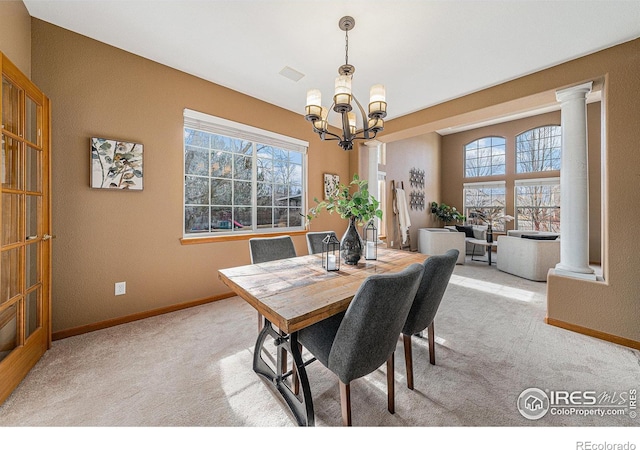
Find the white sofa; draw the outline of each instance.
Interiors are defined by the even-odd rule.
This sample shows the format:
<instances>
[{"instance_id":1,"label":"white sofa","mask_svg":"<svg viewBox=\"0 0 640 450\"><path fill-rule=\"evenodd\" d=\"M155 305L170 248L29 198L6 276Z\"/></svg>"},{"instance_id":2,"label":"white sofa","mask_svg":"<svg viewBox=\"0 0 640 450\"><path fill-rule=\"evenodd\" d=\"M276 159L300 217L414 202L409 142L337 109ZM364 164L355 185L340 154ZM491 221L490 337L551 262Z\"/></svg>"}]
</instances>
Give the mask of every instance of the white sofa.
<instances>
[{"instance_id":1,"label":"white sofa","mask_svg":"<svg viewBox=\"0 0 640 450\"><path fill-rule=\"evenodd\" d=\"M522 233L509 234L506 236L499 236L497 250L498 254L497 269L501 271L534 281L546 281L549 269L554 268L560 261L560 240L538 240L522 238L520 234L540 234L533 232L524 232Z\"/></svg>"},{"instance_id":2,"label":"white sofa","mask_svg":"<svg viewBox=\"0 0 640 450\"><path fill-rule=\"evenodd\" d=\"M423 254L434 255L443 254L450 249L458 249L459 253L456 264L464 264L465 258L465 234L457 232L453 233L449 230L444 228L420 228L418 231L418 251Z\"/></svg>"}]
</instances>

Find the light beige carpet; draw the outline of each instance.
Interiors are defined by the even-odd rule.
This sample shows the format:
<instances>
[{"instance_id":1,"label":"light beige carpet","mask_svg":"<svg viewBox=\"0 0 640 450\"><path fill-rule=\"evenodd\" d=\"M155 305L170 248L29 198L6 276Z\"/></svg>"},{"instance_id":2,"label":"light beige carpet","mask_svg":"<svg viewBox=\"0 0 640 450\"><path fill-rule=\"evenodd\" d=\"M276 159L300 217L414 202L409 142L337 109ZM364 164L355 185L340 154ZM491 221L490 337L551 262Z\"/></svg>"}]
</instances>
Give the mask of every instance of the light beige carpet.
<instances>
[{"instance_id":1,"label":"light beige carpet","mask_svg":"<svg viewBox=\"0 0 640 450\"><path fill-rule=\"evenodd\" d=\"M589 390L612 393L640 387L640 352L544 324L546 285L511 276L483 263L467 261L465 266L457 266L435 321L437 366L428 364L427 341L414 338L415 391L406 390L402 346L399 340L396 355L396 415L386 411L386 385L384 368L352 383L353 422L357 426L548 426L639 426L640 420L622 416L556 416L549 414L537 421L522 418L515 405L519 395L525 388L536 387L545 390ZM269 386L252 371L252 355L256 332L255 310L236 297L223 301L57 341L0 409L0 426L227 426L270 427L295 426L291 417ZM337 378L316 362L308 367L318 427L337 426L341 421Z\"/></svg>"}]
</instances>

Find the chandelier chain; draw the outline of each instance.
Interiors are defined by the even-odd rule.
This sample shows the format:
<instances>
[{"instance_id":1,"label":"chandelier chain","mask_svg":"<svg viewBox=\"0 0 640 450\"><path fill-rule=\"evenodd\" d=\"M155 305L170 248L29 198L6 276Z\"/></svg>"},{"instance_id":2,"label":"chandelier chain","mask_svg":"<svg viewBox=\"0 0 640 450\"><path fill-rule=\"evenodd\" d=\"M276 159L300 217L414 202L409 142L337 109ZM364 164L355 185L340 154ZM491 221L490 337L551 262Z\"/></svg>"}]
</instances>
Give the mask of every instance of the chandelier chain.
<instances>
[{"instance_id":1,"label":"chandelier chain","mask_svg":"<svg viewBox=\"0 0 640 450\"><path fill-rule=\"evenodd\" d=\"M348 65L348 30L345 30L345 65Z\"/></svg>"}]
</instances>

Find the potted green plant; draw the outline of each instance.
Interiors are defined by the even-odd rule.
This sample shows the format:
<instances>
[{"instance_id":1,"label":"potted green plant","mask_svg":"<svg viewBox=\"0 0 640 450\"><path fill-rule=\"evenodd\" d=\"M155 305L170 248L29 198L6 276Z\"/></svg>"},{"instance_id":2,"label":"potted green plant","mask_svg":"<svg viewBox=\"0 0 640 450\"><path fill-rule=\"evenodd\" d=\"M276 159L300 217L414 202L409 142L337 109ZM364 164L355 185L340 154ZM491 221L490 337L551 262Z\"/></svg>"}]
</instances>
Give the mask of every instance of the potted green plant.
<instances>
[{"instance_id":1,"label":"potted green plant","mask_svg":"<svg viewBox=\"0 0 640 450\"><path fill-rule=\"evenodd\" d=\"M341 253L346 264L357 264L362 255L363 249L363 242L357 230L357 225L363 225L376 217L382 219L383 214L378 201L368 192L368 181L359 179L358 173L354 173L352 181L347 185L341 184L326 200L320 201L315 197L316 206L310 209L306 217L309 222L324 209L331 214L335 212L345 219L349 219L349 225L341 241Z\"/></svg>"},{"instance_id":2,"label":"potted green plant","mask_svg":"<svg viewBox=\"0 0 640 450\"><path fill-rule=\"evenodd\" d=\"M463 222L466 220L466 216L462 214L454 207L447 205L444 203L431 202L431 213L439 220L443 221L446 226L450 222L458 223L456 222Z\"/></svg>"}]
</instances>

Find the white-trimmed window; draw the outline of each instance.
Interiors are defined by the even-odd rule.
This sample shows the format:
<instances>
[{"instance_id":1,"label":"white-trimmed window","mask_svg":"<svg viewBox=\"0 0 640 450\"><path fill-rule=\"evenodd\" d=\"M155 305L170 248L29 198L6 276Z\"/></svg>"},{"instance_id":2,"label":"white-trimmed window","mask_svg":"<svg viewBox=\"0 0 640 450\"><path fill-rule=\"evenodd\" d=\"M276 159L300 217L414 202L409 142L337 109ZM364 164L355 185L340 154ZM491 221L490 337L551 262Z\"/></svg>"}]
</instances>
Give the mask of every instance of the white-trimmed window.
<instances>
[{"instance_id":1,"label":"white-trimmed window","mask_svg":"<svg viewBox=\"0 0 640 450\"><path fill-rule=\"evenodd\" d=\"M506 193L506 185L505 181L494 181L496 182L474 183L464 183L464 212L468 223L477 224L483 224L492 223L494 231L504 231L504 221L496 220L505 215Z\"/></svg>"},{"instance_id":2,"label":"white-trimmed window","mask_svg":"<svg viewBox=\"0 0 640 450\"><path fill-rule=\"evenodd\" d=\"M184 109L184 237L277 231L303 230L306 193L306 156L308 143L297 139L226 120L195 111Z\"/></svg>"},{"instance_id":3,"label":"white-trimmed window","mask_svg":"<svg viewBox=\"0 0 640 450\"><path fill-rule=\"evenodd\" d=\"M542 179L515 180L515 191L516 229L523 230L534 230L543 231L560 232L560 178L544 178Z\"/></svg>"},{"instance_id":4,"label":"white-trimmed window","mask_svg":"<svg viewBox=\"0 0 640 450\"><path fill-rule=\"evenodd\" d=\"M560 170L561 156L561 126L554 125L550 125L532 129L516 136L516 173L522 173L541 172L545 171Z\"/></svg>"},{"instance_id":5,"label":"white-trimmed window","mask_svg":"<svg viewBox=\"0 0 640 450\"><path fill-rule=\"evenodd\" d=\"M465 145L464 149L465 171L465 178L501 175L505 175L505 159L506 139L501 137L491 136L476 140Z\"/></svg>"}]
</instances>

